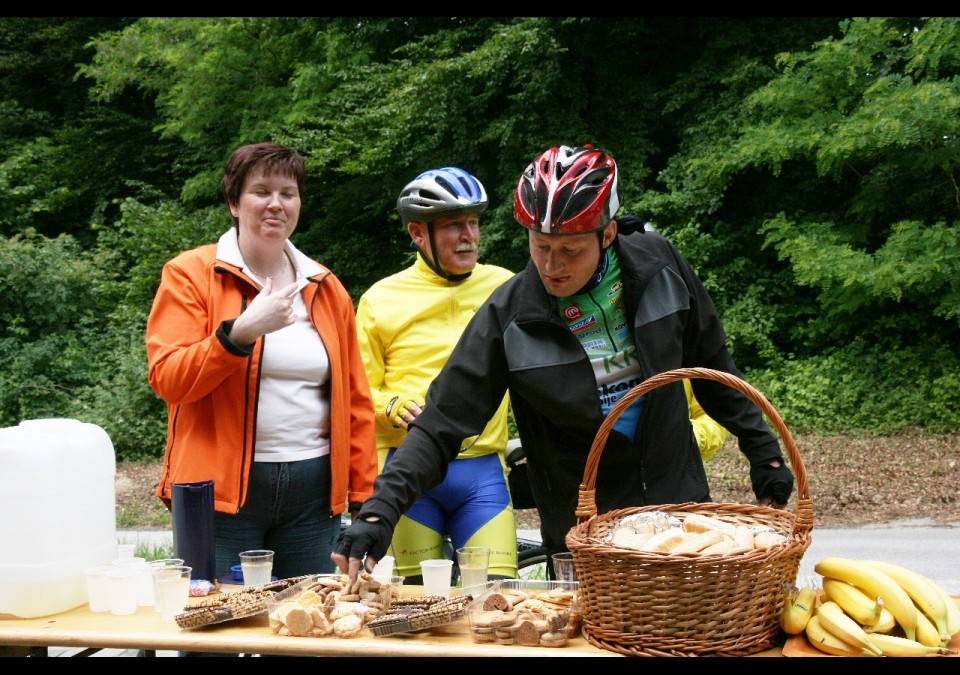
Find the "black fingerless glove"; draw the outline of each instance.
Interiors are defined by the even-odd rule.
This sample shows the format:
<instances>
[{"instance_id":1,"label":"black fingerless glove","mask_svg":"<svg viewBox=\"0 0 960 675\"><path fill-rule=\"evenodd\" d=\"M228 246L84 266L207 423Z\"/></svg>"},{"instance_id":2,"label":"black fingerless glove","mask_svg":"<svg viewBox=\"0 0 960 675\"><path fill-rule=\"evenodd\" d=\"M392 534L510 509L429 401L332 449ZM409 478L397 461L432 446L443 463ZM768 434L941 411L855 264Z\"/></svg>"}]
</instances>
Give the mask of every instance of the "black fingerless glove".
<instances>
[{"instance_id":1,"label":"black fingerless glove","mask_svg":"<svg viewBox=\"0 0 960 675\"><path fill-rule=\"evenodd\" d=\"M794 478L792 472L781 459L779 468L771 466L772 459L751 466L750 475L753 490L758 500L768 496L777 504L787 504L793 490Z\"/></svg>"},{"instance_id":2,"label":"black fingerless glove","mask_svg":"<svg viewBox=\"0 0 960 675\"><path fill-rule=\"evenodd\" d=\"M368 555L372 558L379 561L386 553L390 545L392 536L392 530L382 518L373 523L361 518L354 521L346 530L342 532L334 548L334 552L349 558L356 558L361 560Z\"/></svg>"}]
</instances>

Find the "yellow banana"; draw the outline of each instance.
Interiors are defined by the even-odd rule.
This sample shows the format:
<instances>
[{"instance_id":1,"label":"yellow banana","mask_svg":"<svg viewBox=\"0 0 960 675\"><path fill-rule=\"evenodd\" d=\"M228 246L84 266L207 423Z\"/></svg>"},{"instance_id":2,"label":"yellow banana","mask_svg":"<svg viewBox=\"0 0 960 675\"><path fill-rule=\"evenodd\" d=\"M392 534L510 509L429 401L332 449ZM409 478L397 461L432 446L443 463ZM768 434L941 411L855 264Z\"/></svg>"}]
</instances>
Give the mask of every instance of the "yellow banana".
<instances>
[{"instance_id":1,"label":"yellow banana","mask_svg":"<svg viewBox=\"0 0 960 675\"><path fill-rule=\"evenodd\" d=\"M872 560L862 560L865 564L870 565L887 574L903 588L913 601L917 609L927 617L934 625L942 642L948 642L950 637L947 627L947 606L942 596L929 578L904 566L882 561Z\"/></svg>"},{"instance_id":2,"label":"yellow banana","mask_svg":"<svg viewBox=\"0 0 960 675\"><path fill-rule=\"evenodd\" d=\"M960 631L960 606L958 606L957 600L949 595L944 588L934 581L933 582L934 586L944 599L947 609L947 631L951 637L956 636Z\"/></svg>"},{"instance_id":3,"label":"yellow banana","mask_svg":"<svg viewBox=\"0 0 960 675\"><path fill-rule=\"evenodd\" d=\"M823 581L823 591L827 598L835 602L849 615L856 621L862 625L875 625L878 621L883 607L882 602L877 596L872 598L859 588L841 580L825 577Z\"/></svg>"},{"instance_id":4,"label":"yellow banana","mask_svg":"<svg viewBox=\"0 0 960 675\"><path fill-rule=\"evenodd\" d=\"M780 625L786 633L793 635L802 634L813 612L817 594L817 589L812 587L803 587L798 589L790 583L789 588L785 588L785 596L784 604L780 617Z\"/></svg>"},{"instance_id":5,"label":"yellow banana","mask_svg":"<svg viewBox=\"0 0 960 675\"><path fill-rule=\"evenodd\" d=\"M805 628L805 634L807 639L815 648L828 654L839 656L877 656L873 652L853 646L835 636L821 626L819 618L815 613L808 622Z\"/></svg>"},{"instance_id":6,"label":"yellow banana","mask_svg":"<svg viewBox=\"0 0 960 675\"><path fill-rule=\"evenodd\" d=\"M912 600L903 588L886 573L864 563L848 558L834 556L824 558L815 564L814 571L823 576L842 580L851 583L867 593L881 598L885 606L895 618L909 640L914 640L916 633L916 618L917 610Z\"/></svg>"},{"instance_id":7,"label":"yellow banana","mask_svg":"<svg viewBox=\"0 0 960 675\"><path fill-rule=\"evenodd\" d=\"M943 646L950 640L942 640L936 627L932 621L926 616L928 615L918 609L918 613L916 635L916 641L926 646Z\"/></svg>"},{"instance_id":8,"label":"yellow banana","mask_svg":"<svg viewBox=\"0 0 960 675\"><path fill-rule=\"evenodd\" d=\"M945 647L926 646L916 641L894 635L882 634L872 634L871 639L874 643L881 651L883 656L905 656L910 657L923 656L935 654L946 654L950 651Z\"/></svg>"},{"instance_id":9,"label":"yellow banana","mask_svg":"<svg viewBox=\"0 0 960 675\"><path fill-rule=\"evenodd\" d=\"M892 614L886 608L882 608L877 622L871 625L864 625L864 630L868 633L889 633L895 629L897 625L896 621Z\"/></svg>"},{"instance_id":10,"label":"yellow banana","mask_svg":"<svg viewBox=\"0 0 960 675\"><path fill-rule=\"evenodd\" d=\"M857 622L847 615L836 602L829 600L820 605L816 611L821 626L836 637L853 646L865 649L877 655L881 655L881 650L872 643L870 637Z\"/></svg>"}]
</instances>

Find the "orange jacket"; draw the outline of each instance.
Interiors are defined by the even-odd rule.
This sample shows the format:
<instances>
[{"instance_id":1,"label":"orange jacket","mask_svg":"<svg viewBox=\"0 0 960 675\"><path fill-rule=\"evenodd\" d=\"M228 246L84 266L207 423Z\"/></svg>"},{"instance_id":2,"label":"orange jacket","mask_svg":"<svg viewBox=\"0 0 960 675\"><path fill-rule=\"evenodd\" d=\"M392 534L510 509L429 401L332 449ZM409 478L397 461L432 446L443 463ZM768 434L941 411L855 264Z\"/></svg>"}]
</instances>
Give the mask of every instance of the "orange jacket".
<instances>
[{"instance_id":1,"label":"orange jacket","mask_svg":"<svg viewBox=\"0 0 960 675\"><path fill-rule=\"evenodd\" d=\"M214 479L214 507L217 511L235 514L246 500L250 469L254 453L260 366L264 336L244 350L226 338L233 321L258 293L258 288L243 274L234 232L227 232L217 244L209 244L182 253L165 264L147 324L146 341L150 386L168 405L167 439L161 477L155 493L169 508L173 484ZM330 365L330 404L331 514L341 514L349 502L361 502L370 496L377 471L373 406L362 360L357 346L354 308L351 298L337 277L287 243L287 249L309 281L301 291L312 321L328 350Z\"/></svg>"}]
</instances>

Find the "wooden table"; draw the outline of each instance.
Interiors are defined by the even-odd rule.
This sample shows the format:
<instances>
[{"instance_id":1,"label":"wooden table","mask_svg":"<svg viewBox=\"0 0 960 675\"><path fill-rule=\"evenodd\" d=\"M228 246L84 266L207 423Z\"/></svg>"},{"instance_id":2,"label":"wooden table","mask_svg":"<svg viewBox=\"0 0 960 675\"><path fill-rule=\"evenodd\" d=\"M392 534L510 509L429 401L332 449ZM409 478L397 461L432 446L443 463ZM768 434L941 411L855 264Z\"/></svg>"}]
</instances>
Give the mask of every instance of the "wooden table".
<instances>
[{"instance_id":1,"label":"wooden table","mask_svg":"<svg viewBox=\"0 0 960 675\"><path fill-rule=\"evenodd\" d=\"M148 656L159 650L301 656L380 657L501 657L568 657L572 656L617 657L622 655L595 647L580 635L563 647L555 648L473 643L466 620L437 628L378 637L370 635L350 639L331 637L292 637L273 634L265 614L191 630L182 630L171 620L164 621L154 607L139 607L134 615L116 616L109 613L93 613L85 605L53 616L26 619L0 617L0 655L42 654L50 646L91 649L114 648L144 650ZM756 656L783 656L780 648L762 652ZM222 590L228 593L232 587L224 586Z\"/></svg>"}]
</instances>

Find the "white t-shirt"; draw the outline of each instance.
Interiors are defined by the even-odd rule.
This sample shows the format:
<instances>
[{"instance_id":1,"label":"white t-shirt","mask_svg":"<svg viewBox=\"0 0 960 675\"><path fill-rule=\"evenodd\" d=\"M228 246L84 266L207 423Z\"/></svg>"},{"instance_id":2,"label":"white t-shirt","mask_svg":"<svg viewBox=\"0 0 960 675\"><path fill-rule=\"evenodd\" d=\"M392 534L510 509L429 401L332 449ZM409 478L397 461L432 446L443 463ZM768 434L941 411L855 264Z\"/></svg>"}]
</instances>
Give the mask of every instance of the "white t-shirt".
<instances>
[{"instance_id":1,"label":"white t-shirt","mask_svg":"<svg viewBox=\"0 0 960 675\"><path fill-rule=\"evenodd\" d=\"M309 459L329 454L329 433L330 429L329 398L330 363L323 341L310 321L302 296L298 292L294 299L293 309L297 316L295 323L265 336L258 409L255 462L288 462Z\"/></svg>"}]
</instances>

